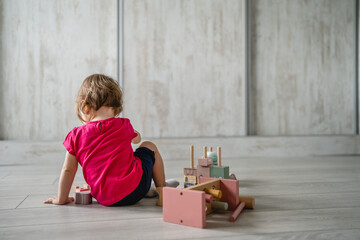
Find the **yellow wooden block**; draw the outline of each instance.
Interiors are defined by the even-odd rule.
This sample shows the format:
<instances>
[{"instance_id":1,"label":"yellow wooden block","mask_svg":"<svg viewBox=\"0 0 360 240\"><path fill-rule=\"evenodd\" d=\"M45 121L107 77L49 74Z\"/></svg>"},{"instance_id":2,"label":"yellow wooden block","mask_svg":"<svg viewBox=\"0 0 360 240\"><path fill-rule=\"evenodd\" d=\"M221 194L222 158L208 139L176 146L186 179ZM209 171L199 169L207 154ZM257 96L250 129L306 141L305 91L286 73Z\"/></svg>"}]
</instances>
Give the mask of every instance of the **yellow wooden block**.
<instances>
[{"instance_id":1,"label":"yellow wooden block","mask_svg":"<svg viewBox=\"0 0 360 240\"><path fill-rule=\"evenodd\" d=\"M189 175L184 175L184 187L186 187L193 186L197 184L197 176Z\"/></svg>"},{"instance_id":2,"label":"yellow wooden block","mask_svg":"<svg viewBox=\"0 0 360 240\"><path fill-rule=\"evenodd\" d=\"M204 191L208 194L209 194L216 198L221 199L222 195L222 194L221 190L213 189L207 189L207 187Z\"/></svg>"}]
</instances>

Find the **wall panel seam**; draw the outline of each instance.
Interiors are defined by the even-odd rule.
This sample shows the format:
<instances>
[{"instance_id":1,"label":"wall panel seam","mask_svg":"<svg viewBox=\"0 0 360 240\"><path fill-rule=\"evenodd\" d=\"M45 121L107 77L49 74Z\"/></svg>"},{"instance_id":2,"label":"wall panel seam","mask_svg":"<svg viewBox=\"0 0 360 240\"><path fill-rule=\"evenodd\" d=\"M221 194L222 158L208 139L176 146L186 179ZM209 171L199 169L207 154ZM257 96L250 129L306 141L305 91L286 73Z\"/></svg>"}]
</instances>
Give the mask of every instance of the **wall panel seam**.
<instances>
[{"instance_id":1,"label":"wall panel seam","mask_svg":"<svg viewBox=\"0 0 360 240\"><path fill-rule=\"evenodd\" d=\"M124 26L123 17L123 8L124 4L123 0L117 0L117 34L117 47L118 51L117 55L118 59L117 66L117 79L119 84L122 89L123 87L123 39Z\"/></svg>"},{"instance_id":2,"label":"wall panel seam","mask_svg":"<svg viewBox=\"0 0 360 240\"><path fill-rule=\"evenodd\" d=\"M251 40L250 29L251 25L250 20L250 2L249 0L245 0L243 1L243 5L244 31L244 50L245 54L244 65L245 63L244 70L244 85L243 89L244 109L244 136L248 136L251 134L250 127L250 84L251 58L250 60L251 54L250 56L251 50Z\"/></svg>"},{"instance_id":3,"label":"wall panel seam","mask_svg":"<svg viewBox=\"0 0 360 240\"><path fill-rule=\"evenodd\" d=\"M122 0L117 0L117 47L118 51L117 56L117 80L122 91L124 91L124 86L123 71L124 61L123 63L124 57L123 49L124 41L124 35L123 37L124 31L124 1ZM124 117L124 113L122 112L121 111L120 116L120 117Z\"/></svg>"},{"instance_id":4,"label":"wall panel seam","mask_svg":"<svg viewBox=\"0 0 360 240\"><path fill-rule=\"evenodd\" d=\"M355 0L354 5L355 3L355 135L359 135L359 130L360 126L359 119L359 111L360 113L359 106L359 0Z\"/></svg>"}]
</instances>

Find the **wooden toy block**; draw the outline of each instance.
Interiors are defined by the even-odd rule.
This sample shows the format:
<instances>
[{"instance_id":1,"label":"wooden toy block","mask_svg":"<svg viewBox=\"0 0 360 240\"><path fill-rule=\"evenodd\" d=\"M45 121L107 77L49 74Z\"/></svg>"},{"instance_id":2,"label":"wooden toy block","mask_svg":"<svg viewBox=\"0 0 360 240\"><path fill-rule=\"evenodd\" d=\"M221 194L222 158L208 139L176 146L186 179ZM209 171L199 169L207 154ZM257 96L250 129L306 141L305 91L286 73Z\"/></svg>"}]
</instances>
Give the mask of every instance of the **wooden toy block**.
<instances>
[{"instance_id":1,"label":"wooden toy block","mask_svg":"<svg viewBox=\"0 0 360 240\"><path fill-rule=\"evenodd\" d=\"M223 194L222 195L221 201L224 201L228 203L229 205L229 210L232 211L238 206L239 202L239 197L238 199L239 193L239 181L235 180L227 179L221 179L220 188Z\"/></svg>"},{"instance_id":2,"label":"wooden toy block","mask_svg":"<svg viewBox=\"0 0 360 240\"><path fill-rule=\"evenodd\" d=\"M209 158L202 158L198 159L198 165L204 167L208 167L212 165L213 163L213 161L211 157L207 157Z\"/></svg>"},{"instance_id":3,"label":"wooden toy block","mask_svg":"<svg viewBox=\"0 0 360 240\"><path fill-rule=\"evenodd\" d=\"M211 204L212 208L218 210L224 210L224 211L228 210L228 203L226 202L217 201L213 201Z\"/></svg>"},{"instance_id":4,"label":"wooden toy block","mask_svg":"<svg viewBox=\"0 0 360 240\"><path fill-rule=\"evenodd\" d=\"M221 199L222 195L222 194L221 190L213 189L205 189L204 191L208 194L209 194L218 199Z\"/></svg>"},{"instance_id":5,"label":"wooden toy block","mask_svg":"<svg viewBox=\"0 0 360 240\"><path fill-rule=\"evenodd\" d=\"M219 184L217 187L212 189L216 189L221 190L222 194L222 196L219 201L226 202L227 202L229 207L229 210L232 211L237 207L240 201L239 200L239 181L235 180L227 179L217 179ZM196 186L204 186L201 184L204 184L209 183L214 181L214 178L207 178L203 177L205 178L201 178L200 184Z\"/></svg>"},{"instance_id":6,"label":"wooden toy block","mask_svg":"<svg viewBox=\"0 0 360 240\"><path fill-rule=\"evenodd\" d=\"M197 178L197 169L191 168L184 168L184 188L186 188L190 186L196 185L198 183Z\"/></svg>"},{"instance_id":7,"label":"wooden toy block","mask_svg":"<svg viewBox=\"0 0 360 240\"><path fill-rule=\"evenodd\" d=\"M190 186L193 186L197 184L197 176L189 175L184 175L184 188L186 188Z\"/></svg>"},{"instance_id":8,"label":"wooden toy block","mask_svg":"<svg viewBox=\"0 0 360 240\"><path fill-rule=\"evenodd\" d=\"M210 167L205 167L198 165L197 168L197 180L198 184L200 182L200 178L203 177L210 177Z\"/></svg>"},{"instance_id":9,"label":"wooden toy block","mask_svg":"<svg viewBox=\"0 0 360 240\"><path fill-rule=\"evenodd\" d=\"M164 187L163 190L163 221L167 222L194 227L203 228L206 226L206 221L205 193L201 191L194 191L183 189L178 189L174 188Z\"/></svg>"},{"instance_id":10,"label":"wooden toy block","mask_svg":"<svg viewBox=\"0 0 360 240\"><path fill-rule=\"evenodd\" d=\"M220 181L219 179L211 178L205 178L209 180L207 182L203 182L197 185L187 188L189 190L199 191L203 191L203 193L205 189L220 189ZM211 204L207 204L207 206L206 215L210 214L213 210L211 207Z\"/></svg>"},{"instance_id":11,"label":"wooden toy block","mask_svg":"<svg viewBox=\"0 0 360 240\"><path fill-rule=\"evenodd\" d=\"M205 194L205 199L207 203L212 203L213 199L213 196L209 194Z\"/></svg>"},{"instance_id":12,"label":"wooden toy block","mask_svg":"<svg viewBox=\"0 0 360 240\"><path fill-rule=\"evenodd\" d=\"M230 222L234 222L237 218L244 208L245 206L245 202L241 202L237 207L232 214L229 219Z\"/></svg>"},{"instance_id":13,"label":"wooden toy block","mask_svg":"<svg viewBox=\"0 0 360 240\"><path fill-rule=\"evenodd\" d=\"M255 207L255 199L253 197L245 196L239 196L239 200L240 202L244 202L245 204L245 208L250 209L254 209Z\"/></svg>"},{"instance_id":14,"label":"wooden toy block","mask_svg":"<svg viewBox=\"0 0 360 240\"><path fill-rule=\"evenodd\" d=\"M225 179L229 179L229 167L227 166L210 166L210 177L221 178Z\"/></svg>"},{"instance_id":15,"label":"wooden toy block","mask_svg":"<svg viewBox=\"0 0 360 240\"><path fill-rule=\"evenodd\" d=\"M222 166L221 159L221 147L217 147L217 166L211 166L210 169L210 177L221 178L225 179L229 179L229 167L227 166Z\"/></svg>"}]
</instances>

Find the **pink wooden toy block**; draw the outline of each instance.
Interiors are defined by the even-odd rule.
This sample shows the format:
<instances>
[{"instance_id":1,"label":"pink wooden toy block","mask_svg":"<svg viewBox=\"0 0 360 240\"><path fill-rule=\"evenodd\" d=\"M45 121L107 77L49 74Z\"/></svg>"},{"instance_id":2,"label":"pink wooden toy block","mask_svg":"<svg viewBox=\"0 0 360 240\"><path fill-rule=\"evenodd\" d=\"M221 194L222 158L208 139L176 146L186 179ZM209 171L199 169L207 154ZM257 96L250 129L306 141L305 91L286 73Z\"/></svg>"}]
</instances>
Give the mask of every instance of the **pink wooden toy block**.
<instances>
[{"instance_id":1,"label":"pink wooden toy block","mask_svg":"<svg viewBox=\"0 0 360 240\"><path fill-rule=\"evenodd\" d=\"M222 197L221 197L220 201L228 203L228 207L230 211L232 211L236 209L239 204L239 183L237 180L227 179L219 179L220 181L220 189L222 193ZM200 178L200 183L202 183L210 181L215 179L216 178L211 178L204 177Z\"/></svg>"},{"instance_id":2,"label":"pink wooden toy block","mask_svg":"<svg viewBox=\"0 0 360 240\"><path fill-rule=\"evenodd\" d=\"M213 160L210 156L209 158L202 158L198 159L198 165L205 167L208 167L212 165L213 164Z\"/></svg>"},{"instance_id":3,"label":"pink wooden toy block","mask_svg":"<svg viewBox=\"0 0 360 240\"><path fill-rule=\"evenodd\" d=\"M205 199L207 203L212 203L213 201L213 196L209 194L205 194Z\"/></svg>"},{"instance_id":4,"label":"pink wooden toy block","mask_svg":"<svg viewBox=\"0 0 360 240\"><path fill-rule=\"evenodd\" d=\"M200 178L205 177L210 177L210 167L205 167L198 165L197 168L197 182L200 183Z\"/></svg>"},{"instance_id":5,"label":"pink wooden toy block","mask_svg":"<svg viewBox=\"0 0 360 240\"><path fill-rule=\"evenodd\" d=\"M201 191L193 191L189 190L172 188L168 187L163 187L163 221L173 223L200 228L205 228L206 224L205 203L205 193Z\"/></svg>"}]
</instances>

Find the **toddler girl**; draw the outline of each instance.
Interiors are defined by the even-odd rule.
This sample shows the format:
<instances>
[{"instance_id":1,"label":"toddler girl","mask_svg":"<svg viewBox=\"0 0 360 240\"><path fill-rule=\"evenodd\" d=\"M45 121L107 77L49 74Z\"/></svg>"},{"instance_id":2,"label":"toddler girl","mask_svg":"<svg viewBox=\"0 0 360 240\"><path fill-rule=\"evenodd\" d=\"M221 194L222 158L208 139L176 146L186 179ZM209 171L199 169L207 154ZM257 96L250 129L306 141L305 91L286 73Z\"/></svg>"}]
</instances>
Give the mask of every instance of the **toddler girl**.
<instances>
[{"instance_id":1,"label":"toddler girl","mask_svg":"<svg viewBox=\"0 0 360 240\"><path fill-rule=\"evenodd\" d=\"M163 160L156 146L152 142L144 141L134 153L131 144L138 144L141 140L141 136L132 126L128 118L116 118L122 110L122 93L117 83L110 77L98 74L94 74L86 78L80 88L76 101L76 112L78 117L84 125L74 128L66 137L63 144L67 150L64 163L60 177L57 197L50 198L43 203L66 204L74 200L69 194L79 163L82 167L84 179L91 188L91 194L101 204L105 206L118 206L134 204L144 197L149 190L153 179L157 187L166 186ZM178 182L171 183L176 187Z\"/></svg>"}]
</instances>

